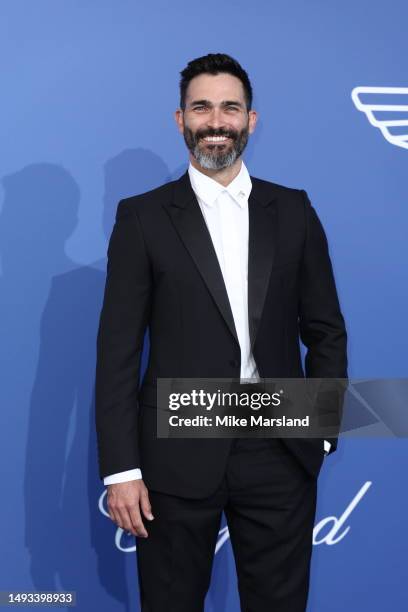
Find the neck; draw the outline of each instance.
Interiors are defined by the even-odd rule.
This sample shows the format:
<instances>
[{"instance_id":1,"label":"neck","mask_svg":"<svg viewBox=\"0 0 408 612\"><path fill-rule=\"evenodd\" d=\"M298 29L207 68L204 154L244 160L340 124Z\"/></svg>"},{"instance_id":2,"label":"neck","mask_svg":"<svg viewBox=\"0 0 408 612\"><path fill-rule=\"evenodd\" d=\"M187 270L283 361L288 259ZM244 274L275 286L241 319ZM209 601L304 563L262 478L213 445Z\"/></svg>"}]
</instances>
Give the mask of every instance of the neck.
<instances>
[{"instance_id":1,"label":"neck","mask_svg":"<svg viewBox=\"0 0 408 612\"><path fill-rule=\"evenodd\" d=\"M216 170L203 168L190 153L190 162L194 168L218 182L225 187L229 185L236 176L237 176L241 169L242 161L240 157L235 161L233 165L222 169Z\"/></svg>"}]
</instances>

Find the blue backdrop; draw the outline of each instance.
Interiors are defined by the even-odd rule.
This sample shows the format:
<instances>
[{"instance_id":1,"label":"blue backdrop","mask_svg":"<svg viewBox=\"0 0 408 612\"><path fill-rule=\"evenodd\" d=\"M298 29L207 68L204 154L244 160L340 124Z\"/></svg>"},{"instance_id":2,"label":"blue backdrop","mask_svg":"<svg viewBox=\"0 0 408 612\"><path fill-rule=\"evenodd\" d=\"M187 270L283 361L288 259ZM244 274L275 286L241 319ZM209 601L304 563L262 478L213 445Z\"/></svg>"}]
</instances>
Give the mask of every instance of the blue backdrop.
<instances>
[{"instance_id":1,"label":"blue backdrop","mask_svg":"<svg viewBox=\"0 0 408 612\"><path fill-rule=\"evenodd\" d=\"M93 409L95 342L103 289L106 248L119 198L146 190L181 174L187 159L184 143L176 130L172 115L178 103L178 77L188 60L209 52L230 52L249 71L261 120L244 158L253 175L307 191L327 231L341 303L349 334L350 375L354 377L407 377L407 273L407 148L387 138L351 100L354 87L406 87L408 5L405 0L358 0L350 4L326 0L207 1L203 4L158 0L148 3L125 0L3 0L0 9L1 108L0 113L0 279L1 295L0 328L0 449L1 514L0 590L77 590L79 611L138 611L138 590L133 539L121 534L104 512L104 488L97 473ZM403 610L407 604L407 439L341 439L337 452L326 459L320 476L309 612L323 612ZM239 610L234 564L226 529L221 533L206 610L233 612ZM379 91L380 100L397 100Z\"/></svg>"}]
</instances>

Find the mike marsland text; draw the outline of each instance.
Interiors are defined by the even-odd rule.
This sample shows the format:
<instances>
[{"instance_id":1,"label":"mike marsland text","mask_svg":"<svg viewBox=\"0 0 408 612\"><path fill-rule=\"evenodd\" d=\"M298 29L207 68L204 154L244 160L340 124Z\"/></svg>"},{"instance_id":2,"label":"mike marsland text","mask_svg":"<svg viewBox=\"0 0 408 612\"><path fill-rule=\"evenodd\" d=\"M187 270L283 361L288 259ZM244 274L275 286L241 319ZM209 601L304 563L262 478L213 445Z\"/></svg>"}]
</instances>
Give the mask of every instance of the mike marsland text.
<instances>
[{"instance_id":1,"label":"mike marsland text","mask_svg":"<svg viewBox=\"0 0 408 612\"><path fill-rule=\"evenodd\" d=\"M232 415L218 416L212 417L200 415L193 417L181 417L177 415L173 415L169 417L169 425L173 427L224 427L229 428L254 426L263 427L309 427L309 415L302 418L292 418L284 416L277 418L271 418L260 415L252 415L249 417L239 417Z\"/></svg>"}]
</instances>

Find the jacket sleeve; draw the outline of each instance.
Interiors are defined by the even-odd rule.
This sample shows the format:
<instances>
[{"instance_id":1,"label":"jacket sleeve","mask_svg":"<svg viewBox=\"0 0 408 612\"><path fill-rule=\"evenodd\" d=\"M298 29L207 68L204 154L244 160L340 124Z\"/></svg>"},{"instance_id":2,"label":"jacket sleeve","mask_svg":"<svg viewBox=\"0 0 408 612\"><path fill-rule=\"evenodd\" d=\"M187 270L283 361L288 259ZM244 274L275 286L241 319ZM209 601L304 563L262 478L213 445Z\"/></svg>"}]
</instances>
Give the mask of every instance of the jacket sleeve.
<instances>
[{"instance_id":1,"label":"jacket sleeve","mask_svg":"<svg viewBox=\"0 0 408 612\"><path fill-rule=\"evenodd\" d=\"M305 191L301 190L304 202L304 208L306 231L303 258L300 274L300 292L299 319L300 337L307 350L305 358L305 376L312 378L330 378L347 379L347 336L344 320L341 312L325 233L320 221ZM325 386L320 396L320 401L325 404L329 413L331 404L334 412L341 413L344 393L344 385L340 383L331 387ZM326 438L331 444L330 453L337 449L337 438Z\"/></svg>"},{"instance_id":2,"label":"jacket sleeve","mask_svg":"<svg viewBox=\"0 0 408 612\"><path fill-rule=\"evenodd\" d=\"M120 472L140 467L137 426L138 418L138 395L141 357L145 332L150 315L152 283L150 265L139 219L125 199L118 203L115 224L109 241L106 282L97 338L97 355L95 385L95 412L100 478Z\"/></svg>"}]
</instances>

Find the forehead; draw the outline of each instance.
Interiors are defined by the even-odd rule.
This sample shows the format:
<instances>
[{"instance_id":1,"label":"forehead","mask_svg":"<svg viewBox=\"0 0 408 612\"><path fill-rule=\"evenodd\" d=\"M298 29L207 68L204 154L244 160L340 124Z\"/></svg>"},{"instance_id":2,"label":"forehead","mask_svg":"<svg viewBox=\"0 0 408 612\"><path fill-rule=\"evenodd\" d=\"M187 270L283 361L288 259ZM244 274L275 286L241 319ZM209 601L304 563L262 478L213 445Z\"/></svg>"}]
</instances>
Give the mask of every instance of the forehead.
<instances>
[{"instance_id":1,"label":"forehead","mask_svg":"<svg viewBox=\"0 0 408 612\"><path fill-rule=\"evenodd\" d=\"M209 100L214 103L218 103L224 100L238 100L245 103L244 89L242 82L237 77L225 73L221 73L216 75L206 74L202 74L193 78L189 83L186 94L186 102L190 103L195 100L200 100L204 99Z\"/></svg>"}]
</instances>

